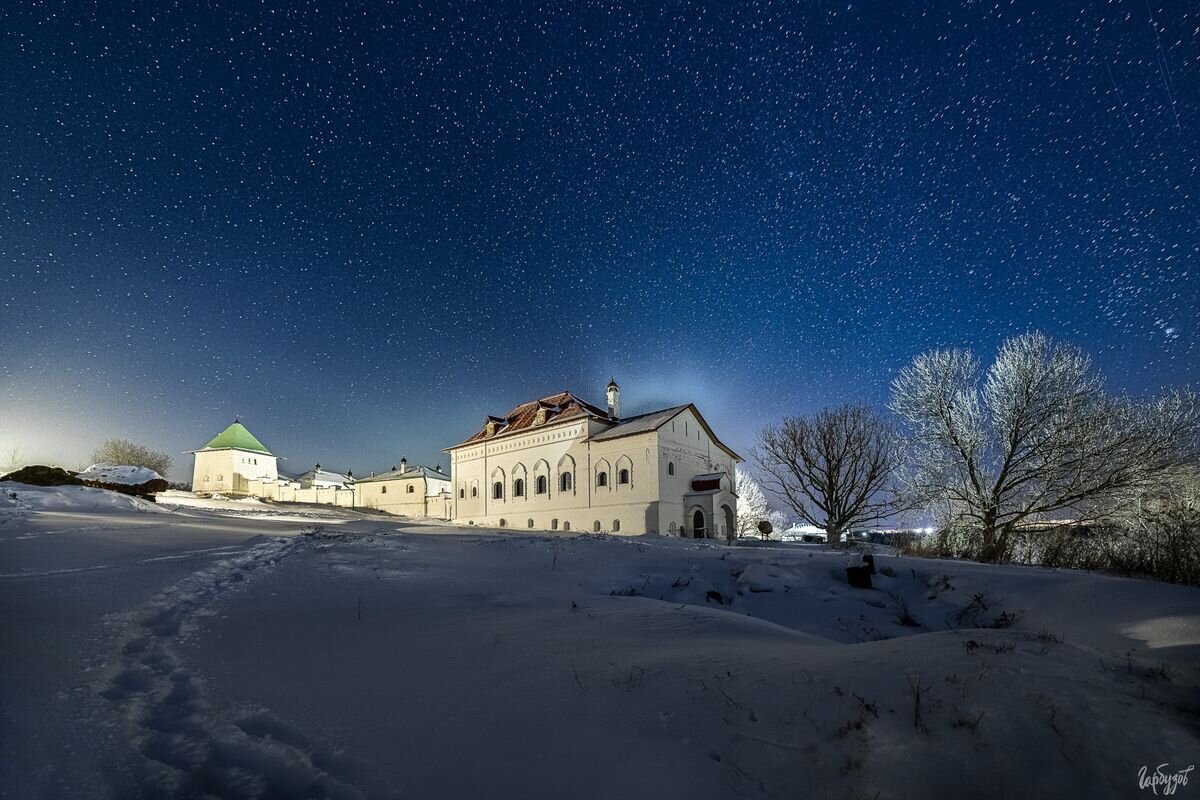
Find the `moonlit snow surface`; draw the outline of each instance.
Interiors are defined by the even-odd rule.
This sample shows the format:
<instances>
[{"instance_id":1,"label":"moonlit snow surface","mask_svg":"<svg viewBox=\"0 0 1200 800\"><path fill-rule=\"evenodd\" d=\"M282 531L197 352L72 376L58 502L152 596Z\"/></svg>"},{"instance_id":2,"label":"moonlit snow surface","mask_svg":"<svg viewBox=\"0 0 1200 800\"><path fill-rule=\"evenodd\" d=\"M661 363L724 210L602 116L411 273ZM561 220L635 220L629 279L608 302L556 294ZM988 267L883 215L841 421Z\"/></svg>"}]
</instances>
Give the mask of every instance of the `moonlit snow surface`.
<instances>
[{"instance_id":1,"label":"moonlit snow surface","mask_svg":"<svg viewBox=\"0 0 1200 800\"><path fill-rule=\"evenodd\" d=\"M850 589L842 574L845 557L818 545L724 546L658 537L520 535L327 509L292 508L282 517L254 504L186 498L148 515L126 504L79 508L68 492L11 485L0 513L0 635L0 704L2 708L0 789L8 797L667 797L953 797L970 785L975 796L1130 796L1139 767L1194 753L1200 601L1194 589L1083 573L899 558L880 552L874 591Z\"/></svg>"}]
</instances>

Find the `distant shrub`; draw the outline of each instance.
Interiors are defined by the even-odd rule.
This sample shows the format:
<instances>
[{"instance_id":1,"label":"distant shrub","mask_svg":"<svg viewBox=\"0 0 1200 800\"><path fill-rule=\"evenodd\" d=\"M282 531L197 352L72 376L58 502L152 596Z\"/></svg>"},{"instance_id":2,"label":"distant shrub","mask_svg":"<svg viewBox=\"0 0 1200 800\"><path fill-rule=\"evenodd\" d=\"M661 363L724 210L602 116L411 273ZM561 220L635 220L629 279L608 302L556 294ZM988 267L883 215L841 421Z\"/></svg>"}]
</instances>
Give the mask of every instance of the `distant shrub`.
<instances>
[{"instance_id":1,"label":"distant shrub","mask_svg":"<svg viewBox=\"0 0 1200 800\"><path fill-rule=\"evenodd\" d=\"M136 466L150 469L165 477L169 471L171 464L170 456L131 441L120 439L110 439L103 442L93 455L93 463L127 466Z\"/></svg>"},{"instance_id":2,"label":"distant shrub","mask_svg":"<svg viewBox=\"0 0 1200 800\"><path fill-rule=\"evenodd\" d=\"M1010 536L1007 562L1027 565L1104 571L1129 576L1143 576L1173 583L1200 585L1200 510L1190 503L1173 502L1092 525L1059 525L1016 529ZM978 559L983 556L982 534L965 526L945 528L932 535L920 538L900 547L902 555Z\"/></svg>"}]
</instances>

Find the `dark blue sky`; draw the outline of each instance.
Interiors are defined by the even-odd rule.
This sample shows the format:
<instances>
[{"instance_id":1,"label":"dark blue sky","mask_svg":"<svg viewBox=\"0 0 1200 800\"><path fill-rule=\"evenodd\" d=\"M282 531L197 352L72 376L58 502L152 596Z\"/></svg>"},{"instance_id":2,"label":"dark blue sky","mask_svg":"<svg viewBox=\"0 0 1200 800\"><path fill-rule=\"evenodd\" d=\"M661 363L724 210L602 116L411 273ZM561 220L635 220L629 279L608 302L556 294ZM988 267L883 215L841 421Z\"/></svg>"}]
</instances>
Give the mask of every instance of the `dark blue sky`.
<instances>
[{"instance_id":1,"label":"dark blue sky","mask_svg":"<svg viewBox=\"0 0 1200 800\"><path fill-rule=\"evenodd\" d=\"M1005 336L1035 327L1088 348L1115 388L1141 392L1198 380L1197 311L1200 290L1200 9L1192 2L1117 0L1081 3L408 3L314 4L182 3L154 11L105 3L4 4L0 14L0 448L77 465L104 436L129 437L177 454L177 478L191 475L184 449L200 446L237 415L297 473L315 462L358 472L389 467L402 456L432 464L490 413L566 388L599 402L610 375L621 382L626 413L694 400L731 447L747 451L758 427L780 416L847 401L883 402L894 370L928 347L965 344L990 354Z\"/></svg>"}]
</instances>

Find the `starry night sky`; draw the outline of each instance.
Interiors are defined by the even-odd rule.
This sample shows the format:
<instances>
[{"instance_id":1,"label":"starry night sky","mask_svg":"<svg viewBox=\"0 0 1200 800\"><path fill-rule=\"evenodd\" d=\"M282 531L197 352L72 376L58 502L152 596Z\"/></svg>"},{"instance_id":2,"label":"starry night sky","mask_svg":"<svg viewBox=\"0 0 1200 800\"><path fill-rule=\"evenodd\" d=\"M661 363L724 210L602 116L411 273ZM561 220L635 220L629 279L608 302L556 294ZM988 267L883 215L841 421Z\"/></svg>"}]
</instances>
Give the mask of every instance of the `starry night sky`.
<instances>
[{"instance_id":1,"label":"starry night sky","mask_svg":"<svg viewBox=\"0 0 1200 800\"><path fill-rule=\"evenodd\" d=\"M0 447L78 467L103 437L127 436L176 455L175 477L189 479L194 449L238 416L297 473L314 463L362 473L408 460L448 464L440 450L520 402L569 388L598 403L610 375L620 381L625 414L694 400L726 443L745 453L759 427L783 415L848 401L885 402L891 375L921 350L959 344L990 354L1005 336L1036 328L1089 349L1115 389L1140 393L1200 379L1200 7L1192 2L973 3L368 3L356 4L148 3L4 3L0 14Z\"/></svg>"}]
</instances>

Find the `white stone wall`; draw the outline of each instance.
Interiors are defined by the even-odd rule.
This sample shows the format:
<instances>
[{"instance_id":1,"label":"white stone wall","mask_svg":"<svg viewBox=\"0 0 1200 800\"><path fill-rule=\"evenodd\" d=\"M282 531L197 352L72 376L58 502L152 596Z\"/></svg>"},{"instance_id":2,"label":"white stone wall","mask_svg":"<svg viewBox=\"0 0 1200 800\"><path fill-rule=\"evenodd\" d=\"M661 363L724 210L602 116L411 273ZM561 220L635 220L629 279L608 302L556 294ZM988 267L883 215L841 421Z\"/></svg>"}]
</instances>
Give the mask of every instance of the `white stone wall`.
<instances>
[{"instance_id":1,"label":"white stone wall","mask_svg":"<svg viewBox=\"0 0 1200 800\"><path fill-rule=\"evenodd\" d=\"M248 482L248 495L255 497L276 502L321 504L352 508L357 507L355 489L338 486L329 486L302 488L296 481L278 480L264 481L253 480Z\"/></svg>"},{"instance_id":2,"label":"white stone wall","mask_svg":"<svg viewBox=\"0 0 1200 800\"><path fill-rule=\"evenodd\" d=\"M355 484L360 507L413 517L426 516L426 493L424 480L420 475L407 478L382 481L370 481Z\"/></svg>"},{"instance_id":3,"label":"white stone wall","mask_svg":"<svg viewBox=\"0 0 1200 800\"><path fill-rule=\"evenodd\" d=\"M195 493L212 494L219 493L234 496L246 496L251 494L250 481L273 481L278 479L277 457L254 452L232 449L195 452L192 488Z\"/></svg>"},{"instance_id":4,"label":"white stone wall","mask_svg":"<svg viewBox=\"0 0 1200 800\"><path fill-rule=\"evenodd\" d=\"M734 475L734 460L724 449L714 443L694 413L688 408L658 430L659 476L663 483L662 495L663 501L659 507L659 526L670 534L672 522L676 533L681 529L690 531L692 527L692 512L699 503L685 499L691 491L691 482L698 474L724 472L729 478L722 483L725 490L716 505L729 504L736 517L736 501L730 484ZM705 509L706 527L715 535L723 535L724 520L709 520L710 512ZM673 464L675 475L669 475Z\"/></svg>"}]
</instances>

